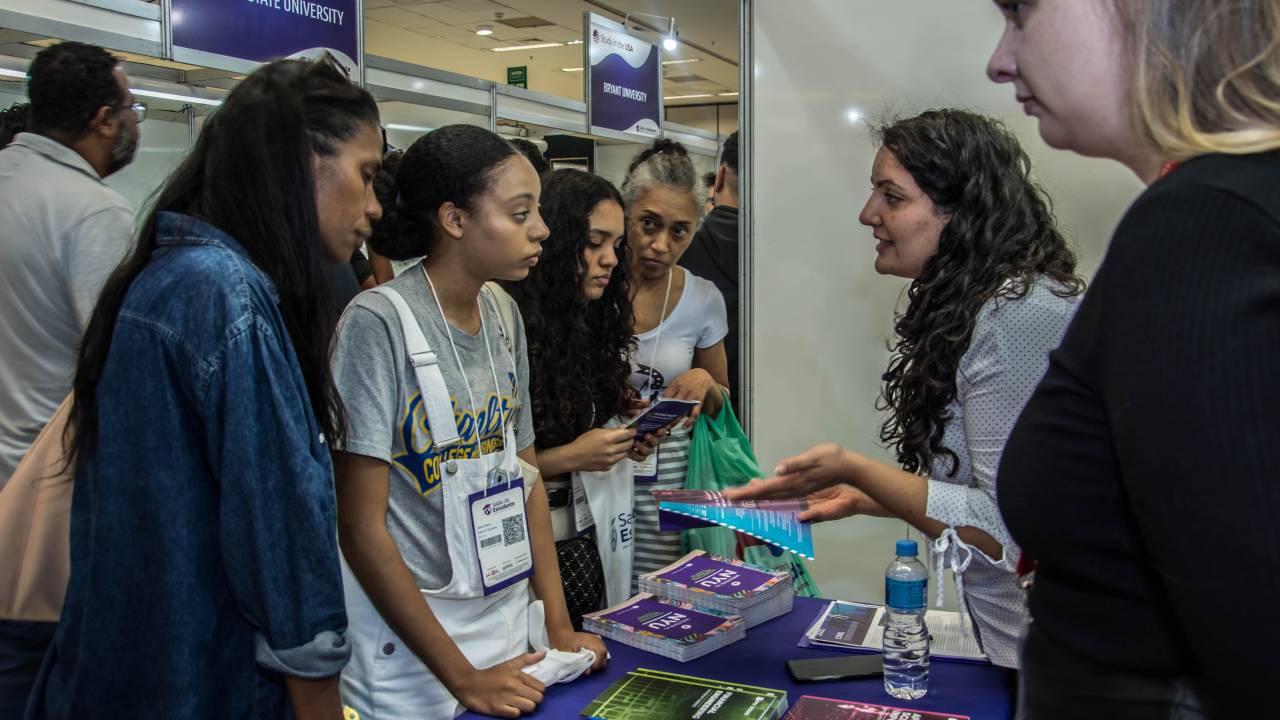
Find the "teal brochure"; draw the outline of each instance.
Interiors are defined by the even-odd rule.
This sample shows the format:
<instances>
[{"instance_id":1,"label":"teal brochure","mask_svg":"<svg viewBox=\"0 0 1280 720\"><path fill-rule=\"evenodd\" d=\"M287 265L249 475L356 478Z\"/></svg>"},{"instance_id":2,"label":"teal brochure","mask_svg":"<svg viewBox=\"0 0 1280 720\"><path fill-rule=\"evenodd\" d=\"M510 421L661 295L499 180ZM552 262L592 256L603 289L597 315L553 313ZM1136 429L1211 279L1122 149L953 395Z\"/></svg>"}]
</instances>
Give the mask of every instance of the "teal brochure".
<instances>
[{"instance_id":1,"label":"teal brochure","mask_svg":"<svg viewBox=\"0 0 1280 720\"><path fill-rule=\"evenodd\" d=\"M727 501L720 492L695 490L653 490L653 494L659 505L660 530L681 530L716 525L730 528L757 538L764 542L796 553L813 561L815 552L811 525L798 520L799 514L808 508L806 499L750 501Z\"/></svg>"}]
</instances>

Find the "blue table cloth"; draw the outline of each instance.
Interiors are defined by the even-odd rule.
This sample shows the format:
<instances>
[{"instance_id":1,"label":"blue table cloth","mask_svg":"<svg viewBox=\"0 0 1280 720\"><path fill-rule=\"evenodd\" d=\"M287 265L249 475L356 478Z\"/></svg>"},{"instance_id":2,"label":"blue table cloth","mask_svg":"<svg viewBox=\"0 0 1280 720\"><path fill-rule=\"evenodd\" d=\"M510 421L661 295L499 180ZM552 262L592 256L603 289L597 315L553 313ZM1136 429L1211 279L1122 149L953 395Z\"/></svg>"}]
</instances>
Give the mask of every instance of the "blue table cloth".
<instances>
[{"instance_id":1,"label":"blue table cloth","mask_svg":"<svg viewBox=\"0 0 1280 720\"><path fill-rule=\"evenodd\" d=\"M523 717L571 720L614 681L629 671L639 667L785 690L792 706L802 694L861 701L899 707L967 715L976 720L1010 720L1013 716L1013 694L1017 675L1010 670L985 664L956 662L932 658L929 693L918 701L899 701L885 694L881 678L848 681L796 684L790 677L784 665L789 659L838 656L842 653L795 646L829 601L797 597L792 613L750 629L743 640L691 662L682 663L611 641L606 641L612 657L607 669L569 684L550 687L537 711ZM462 718L485 717L467 712Z\"/></svg>"}]
</instances>

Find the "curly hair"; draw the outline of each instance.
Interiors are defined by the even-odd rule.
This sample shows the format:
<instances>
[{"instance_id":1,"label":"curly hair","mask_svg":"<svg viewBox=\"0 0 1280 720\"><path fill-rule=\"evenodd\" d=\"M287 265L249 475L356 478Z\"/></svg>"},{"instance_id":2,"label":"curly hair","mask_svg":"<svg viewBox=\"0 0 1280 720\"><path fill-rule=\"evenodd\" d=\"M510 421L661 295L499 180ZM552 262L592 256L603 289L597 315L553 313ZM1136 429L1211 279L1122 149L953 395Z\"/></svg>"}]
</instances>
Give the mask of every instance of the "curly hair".
<instances>
[{"instance_id":1,"label":"curly hair","mask_svg":"<svg viewBox=\"0 0 1280 720\"><path fill-rule=\"evenodd\" d=\"M40 133L65 133L77 139L89 131L91 122L102 106L117 107L126 100L113 72L120 62L103 48L69 40L44 49L35 57L28 70L28 95L31 102L29 128Z\"/></svg>"},{"instance_id":2,"label":"curly hair","mask_svg":"<svg viewBox=\"0 0 1280 720\"><path fill-rule=\"evenodd\" d=\"M898 461L907 472L926 474L937 457L948 458L953 476L958 468L958 455L942 443L950 405L957 397L956 375L960 360L969 347L978 313L990 299L1023 297L1040 275L1054 281L1054 293L1064 298L1082 293L1086 283L1076 272L1076 257L1057 228L1048 195L1031 180L1030 160L1015 137L999 121L967 111L944 109L893 122L875 131L880 145L897 159L941 213L951 215L939 238L938 250L907 289L908 307L895 318L896 339L877 408L891 413L879 431L881 440L896 451Z\"/></svg>"},{"instance_id":3,"label":"curly hair","mask_svg":"<svg viewBox=\"0 0 1280 720\"><path fill-rule=\"evenodd\" d=\"M610 417L624 413L630 405L629 359L634 343L632 332L633 320L626 243L618 243L618 263L601 299L589 301L581 288L586 269L584 255L590 240L589 216L601 202L614 202L622 209L622 196L609 181L581 170L561 169L545 174L542 184L541 213L550 231L539 262L526 279L517 283L503 283L519 304L526 330L534 427L540 447L563 446Z\"/></svg>"}]
</instances>

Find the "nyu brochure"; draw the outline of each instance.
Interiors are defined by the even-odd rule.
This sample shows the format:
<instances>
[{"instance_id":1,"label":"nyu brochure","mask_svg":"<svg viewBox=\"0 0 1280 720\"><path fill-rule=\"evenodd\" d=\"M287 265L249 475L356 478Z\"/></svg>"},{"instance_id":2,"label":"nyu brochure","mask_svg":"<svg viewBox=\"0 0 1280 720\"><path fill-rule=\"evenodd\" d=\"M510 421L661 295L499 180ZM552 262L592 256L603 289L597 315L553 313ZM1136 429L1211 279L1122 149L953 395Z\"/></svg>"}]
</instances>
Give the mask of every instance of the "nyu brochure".
<instances>
[{"instance_id":1,"label":"nyu brochure","mask_svg":"<svg viewBox=\"0 0 1280 720\"><path fill-rule=\"evenodd\" d=\"M694 605L657 597L642 592L624 603L584 616L583 629L643 650L681 661L686 661L699 657L745 637L746 626L743 617L706 609L694 609Z\"/></svg>"},{"instance_id":2,"label":"nyu brochure","mask_svg":"<svg viewBox=\"0 0 1280 720\"><path fill-rule=\"evenodd\" d=\"M651 573L640 575L638 580L641 591L706 608L743 616L749 628L792 610L794 596L790 573L786 571L768 571L752 567L737 559L712 556L701 550L696 550L665 567Z\"/></svg>"}]
</instances>

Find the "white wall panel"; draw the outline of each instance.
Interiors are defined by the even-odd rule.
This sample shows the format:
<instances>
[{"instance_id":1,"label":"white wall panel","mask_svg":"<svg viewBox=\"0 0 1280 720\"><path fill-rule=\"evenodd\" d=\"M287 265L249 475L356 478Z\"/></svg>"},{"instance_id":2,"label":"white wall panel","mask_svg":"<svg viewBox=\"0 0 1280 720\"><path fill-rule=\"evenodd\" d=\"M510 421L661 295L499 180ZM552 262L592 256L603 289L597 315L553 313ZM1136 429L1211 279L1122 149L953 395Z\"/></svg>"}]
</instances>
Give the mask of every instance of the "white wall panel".
<instances>
[{"instance_id":1,"label":"white wall panel","mask_svg":"<svg viewBox=\"0 0 1280 720\"><path fill-rule=\"evenodd\" d=\"M907 282L875 274L872 234L856 220L867 195L874 147L865 122L850 123L850 109L873 120L888 111L908 114L938 106L962 106L1005 119L1031 153L1036 174L1053 196L1062 226L1078 251L1084 272L1092 274L1124 209L1141 189L1135 177L1118 165L1051 150L1041 141L1030 119L1022 116L1009 86L994 86L984 77L985 62L1002 29L1002 20L992 3L973 0L917 0L885 3L866 0L753 1L754 72L752 168L753 176L753 441L764 466L828 439L887 460L876 439L882 416L874 409L895 307ZM819 561L812 567L825 595L850 599L881 599L882 574L905 523L858 518L817 527Z\"/></svg>"}]
</instances>

